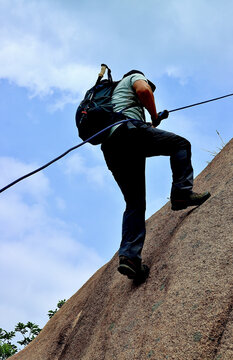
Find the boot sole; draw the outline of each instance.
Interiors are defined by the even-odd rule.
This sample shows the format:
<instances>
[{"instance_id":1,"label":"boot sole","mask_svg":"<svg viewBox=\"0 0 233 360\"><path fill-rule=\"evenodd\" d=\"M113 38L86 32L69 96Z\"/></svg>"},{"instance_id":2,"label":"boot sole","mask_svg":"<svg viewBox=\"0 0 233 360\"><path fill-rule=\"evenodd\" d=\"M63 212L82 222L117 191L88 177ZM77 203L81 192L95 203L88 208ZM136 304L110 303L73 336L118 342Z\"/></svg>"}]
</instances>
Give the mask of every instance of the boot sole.
<instances>
[{"instance_id":1,"label":"boot sole","mask_svg":"<svg viewBox=\"0 0 233 360\"><path fill-rule=\"evenodd\" d=\"M142 271L137 272L134 270L129 266L125 264L121 264L120 266L119 264L118 270L122 275L126 275L129 279L133 279L135 281L139 283L143 282L148 278L150 270L148 266L144 264L142 265L143 269Z\"/></svg>"},{"instance_id":2,"label":"boot sole","mask_svg":"<svg viewBox=\"0 0 233 360\"><path fill-rule=\"evenodd\" d=\"M121 264L120 266L119 264L118 270L121 274L126 276L130 279L134 279L136 276L136 271L135 271L129 266L125 264Z\"/></svg>"},{"instance_id":3,"label":"boot sole","mask_svg":"<svg viewBox=\"0 0 233 360\"><path fill-rule=\"evenodd\" d=\"M185 209L190 206L199 206L203 204L211 195L210 193L206 193L206 195L201 199L195 203L196 202L191 203L193 202L183 201L181 200L175 204L173 203L171 207L171 208L173 211L177 211Z\"/></svg>"}]
</instances>

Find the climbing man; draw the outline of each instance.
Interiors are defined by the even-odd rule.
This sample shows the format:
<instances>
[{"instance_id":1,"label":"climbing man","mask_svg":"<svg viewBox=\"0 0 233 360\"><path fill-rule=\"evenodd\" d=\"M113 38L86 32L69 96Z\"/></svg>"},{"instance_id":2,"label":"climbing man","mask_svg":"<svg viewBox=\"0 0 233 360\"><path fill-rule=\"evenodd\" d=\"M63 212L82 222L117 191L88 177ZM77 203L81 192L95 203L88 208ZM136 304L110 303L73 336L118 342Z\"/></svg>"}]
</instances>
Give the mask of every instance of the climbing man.
<instances>
[{"instance_id":1,"label":"climbing man","mask_svg":"<svg viewBox=\"0 0 233 360\"><path fill-rule=\"evenodd\" d=\"M123 194L126 204L126 208L123 215L122 234L122 239L119 250L119 264L118 271L132 279L140 277L145 280L149 273L149 268L142 264L141 254L146 234L145 223L145 211L146 207L145 190L145 161L147 157L162 155L170 156L170 161L173 179L170 198L172 210L181 210L190 206L203 204L210 196L209 192L198 194L193 192L193 170L191 162L191 145L185 138L157 128L163 118L167 118L169 114L166 110L161 113L157 113L154 96L155 85L145 77L143 73L137 70L133 70L125 74L114 90L112 100L116 112L123 111L126 118L142 120L138 121L132 120L126 123L114 126L108 137L101 146L107 166L112 173ZM151 116L151 123L145 122L145 107Z\"/></svg>"}]
</instances>

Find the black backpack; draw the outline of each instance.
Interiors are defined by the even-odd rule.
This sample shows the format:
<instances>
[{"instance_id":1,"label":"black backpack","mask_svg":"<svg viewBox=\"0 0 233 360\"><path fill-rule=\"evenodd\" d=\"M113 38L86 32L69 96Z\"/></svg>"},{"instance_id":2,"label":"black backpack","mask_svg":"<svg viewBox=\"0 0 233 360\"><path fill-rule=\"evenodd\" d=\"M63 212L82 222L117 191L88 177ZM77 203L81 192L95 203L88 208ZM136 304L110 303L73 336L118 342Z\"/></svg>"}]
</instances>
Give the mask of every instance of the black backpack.
<instances>
[{"instance_id":1,"label":"black backpack","mask_svg":"<svg viewBox=\"0 0 233 360\"><path fill-rule=\"evenodd\" d=\"M76 114L76 124L78 129L79 137L84 141L88 139L95 134L118 121L125 119L125 116L121 113L115 113L113 110L113 105L111 102L112 94L115 88L119 82L114 82L111 75L111 71L106 65L102 64L105 68L102 74L100 73L95 85L90 89L86 93L84 98L81 102L77 109ZM98 135L89 141L91 144L96 145L102 143L107 137L110 131L110 129ZM108 80L101 80L102 77L106 68L108 69Z\"/></svg>"}]
</instances>

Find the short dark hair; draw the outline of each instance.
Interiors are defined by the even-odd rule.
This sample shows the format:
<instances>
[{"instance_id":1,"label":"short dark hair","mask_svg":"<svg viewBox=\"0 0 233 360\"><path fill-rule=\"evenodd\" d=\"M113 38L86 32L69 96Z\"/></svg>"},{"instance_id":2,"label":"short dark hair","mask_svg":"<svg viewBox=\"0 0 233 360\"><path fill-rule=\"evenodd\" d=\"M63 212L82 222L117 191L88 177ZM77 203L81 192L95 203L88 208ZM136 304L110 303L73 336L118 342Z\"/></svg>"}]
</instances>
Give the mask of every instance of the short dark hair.
<instances>
[{"instance_id":1,"label":"short dark hair","mask_svg":"<svg viewBox=\"0 0 233 360\"><path fill-rule=\"evenodd\" d=\"M123 75L123 79L124 78L131 75L139 73L140 74L144 76L145 76L144 73L138 70L132 70ZM156 87L151 81L147 79L148 83L150 86L153 92L155 91Z\"/></svg>"},{"instance_id":2,"label":"short dark hair","mask_svg":"<svg viewBox=\"0 0 233 360\"><path fill-rule=\"evenodd\" d=\"M140 74L144 76L145 76L144 73L138 70L132 70L123 75L123 79L124 78L133 74L139 73Z\"/></svg>"}]
</instances>

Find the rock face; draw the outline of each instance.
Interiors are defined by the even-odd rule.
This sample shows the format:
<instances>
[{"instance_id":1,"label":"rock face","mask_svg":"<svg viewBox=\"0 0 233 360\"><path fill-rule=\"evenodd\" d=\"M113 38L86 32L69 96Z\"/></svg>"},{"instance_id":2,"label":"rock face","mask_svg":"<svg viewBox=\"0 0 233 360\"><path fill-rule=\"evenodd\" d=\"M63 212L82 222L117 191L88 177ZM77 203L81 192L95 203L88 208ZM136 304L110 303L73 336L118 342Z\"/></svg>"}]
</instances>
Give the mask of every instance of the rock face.
<instances>
[{"instance_id":1,"label":"rock face","mask_svg":"<svg viewBox=\"0 0 233 360\"><path fill-rule=\"evenodd\" d=\"M232 282L233 266L233 213L232 209L233 181L233 140L231 140L198 177L195 181L194 191L209 190L213 195L202 206L172 213L169 202L147 221L147 236L143 253L144 261L152 268L147 283L137 286L117 272L118 259L116 254L112 260L95 273L83 287L69 299L57 314L51 319L33 342L23 350L12 357L12 360L140 360L148 359L155 360L169 359L182 360L233 360L233 314L232 310L233 296Z\"/></svg>"}]
</instances>

